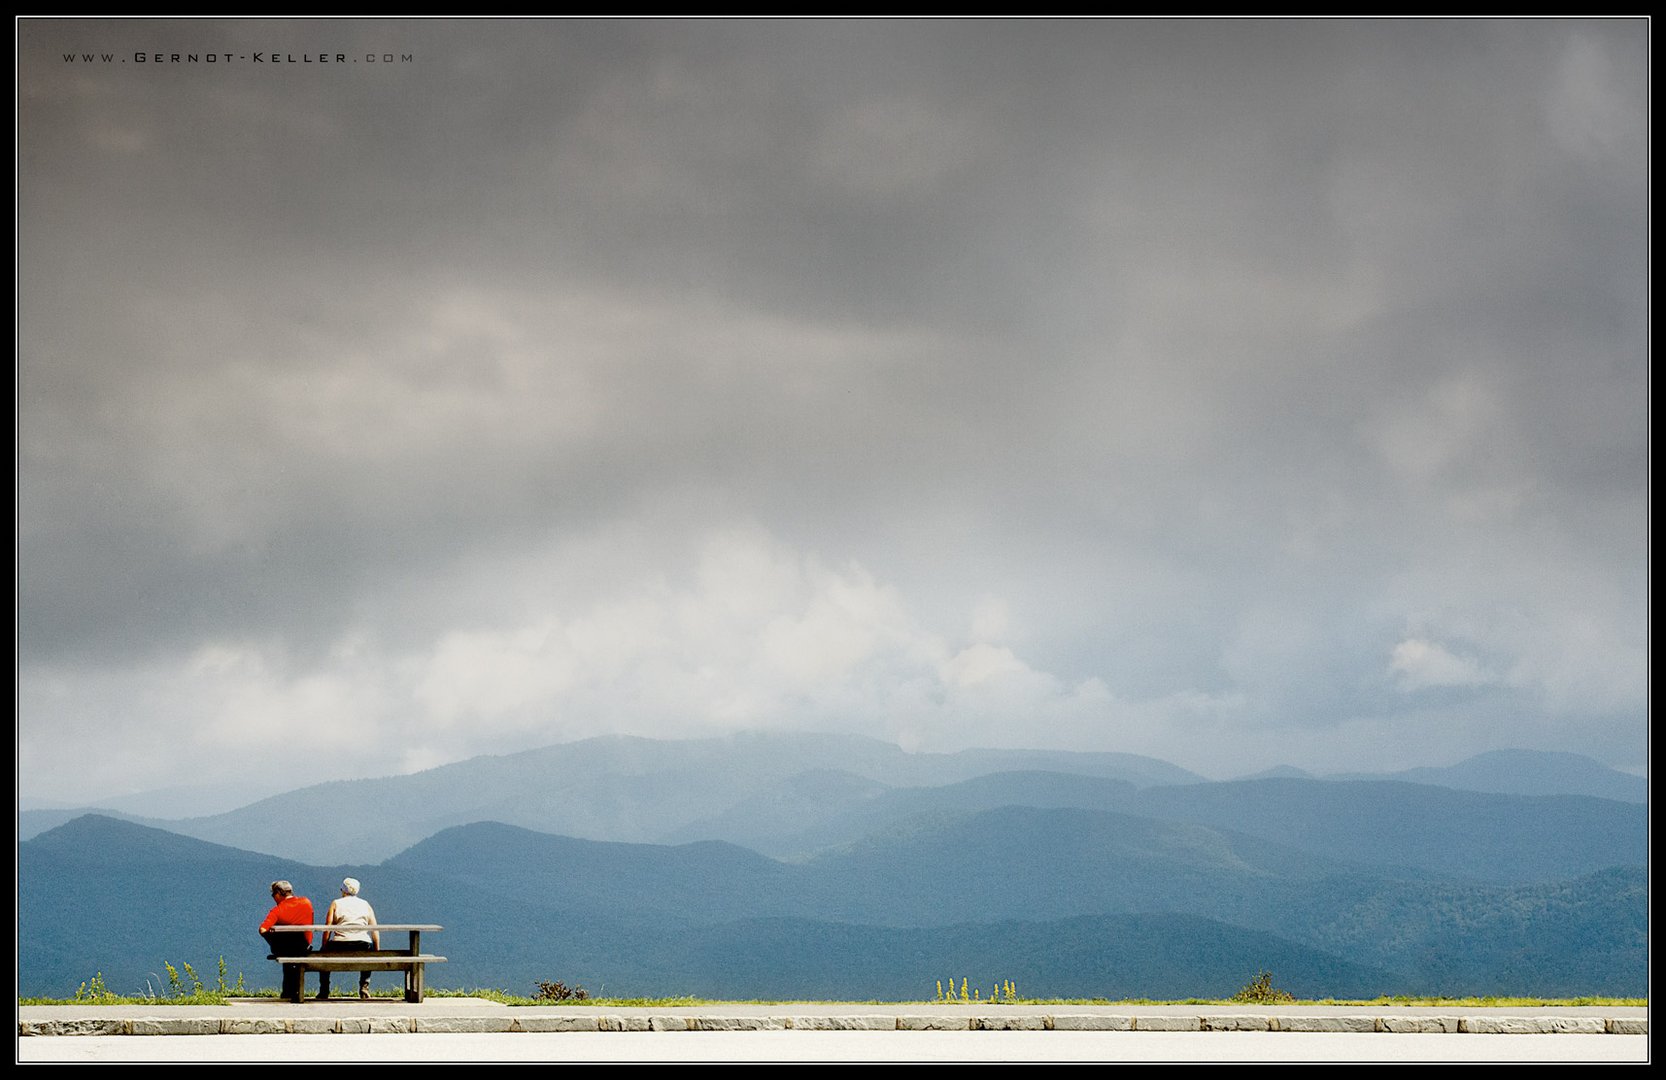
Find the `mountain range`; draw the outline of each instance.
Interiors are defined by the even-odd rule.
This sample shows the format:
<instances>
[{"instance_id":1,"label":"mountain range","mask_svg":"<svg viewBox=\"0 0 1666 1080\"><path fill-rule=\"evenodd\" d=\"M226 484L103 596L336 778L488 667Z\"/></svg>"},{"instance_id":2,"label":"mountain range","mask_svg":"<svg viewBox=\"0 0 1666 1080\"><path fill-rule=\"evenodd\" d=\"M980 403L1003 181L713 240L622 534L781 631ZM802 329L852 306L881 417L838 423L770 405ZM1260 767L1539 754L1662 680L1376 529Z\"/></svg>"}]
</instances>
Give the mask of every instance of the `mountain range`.
<instances>
[{"instance_id":1,"label":"mountain range","mask_svg":"<svg viewBox=\"0 0 1666 1080\"><path fill-rule=\"evenodd\" d=\"M1280 985L1308 996L1370 996L1383 993L1646 994L1647 979L1647 807L1583 794L1489 793L1401 781L1277 777L1216 783L1136 755L990 751L917 756L872 740L774 735L674 743L611 738L455 764L412 776L309 787L216 817L144 824L91 814L52 826L18 845L20 992L65 995L97 971L118 988L160 987L163 960L209 966L220 955L255 982L276 984L255 934L268 881L286 876L322 905L346 873L361 878L383 921L442 922L448 929L426 944L452 958L430 974L434 984L530 990L539 979L581 982L594 992L759 997L925 998L938 978L1011 979L1035 996L1229 995L1261 969L1276 971Z\"/></svg>"}]
</instances>

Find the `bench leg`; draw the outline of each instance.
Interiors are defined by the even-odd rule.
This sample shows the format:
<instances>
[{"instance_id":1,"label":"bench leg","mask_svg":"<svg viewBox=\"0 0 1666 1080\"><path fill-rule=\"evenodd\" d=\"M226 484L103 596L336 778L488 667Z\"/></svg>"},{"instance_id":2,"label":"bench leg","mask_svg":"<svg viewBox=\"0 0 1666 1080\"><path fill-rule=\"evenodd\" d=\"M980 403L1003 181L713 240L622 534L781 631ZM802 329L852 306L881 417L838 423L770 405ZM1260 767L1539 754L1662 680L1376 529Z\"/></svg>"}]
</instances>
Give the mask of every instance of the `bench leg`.
<instances>
[{"instance_id":1,"label":"bench leg","mask_svg":"<svg viewBox=\"0 0 1666 1080\"><path fill-rule=\"evenodd\" d=\"M283 968L283 980L286 986L292 986L288 1000L299 1005L304 999L306 967L302 965L285 964Z\"/></svg>"},{"instance_id":2,"label":"bench leg","mask_svg":"<svg viewBox=\"0 0 1666 1080\"><path fill-rule=\"evenodd\" d=\"M405 970L405 1001L409 1003L422 1003L424 993L424 964L416 963Z\"/></svg>"}]
</instances>

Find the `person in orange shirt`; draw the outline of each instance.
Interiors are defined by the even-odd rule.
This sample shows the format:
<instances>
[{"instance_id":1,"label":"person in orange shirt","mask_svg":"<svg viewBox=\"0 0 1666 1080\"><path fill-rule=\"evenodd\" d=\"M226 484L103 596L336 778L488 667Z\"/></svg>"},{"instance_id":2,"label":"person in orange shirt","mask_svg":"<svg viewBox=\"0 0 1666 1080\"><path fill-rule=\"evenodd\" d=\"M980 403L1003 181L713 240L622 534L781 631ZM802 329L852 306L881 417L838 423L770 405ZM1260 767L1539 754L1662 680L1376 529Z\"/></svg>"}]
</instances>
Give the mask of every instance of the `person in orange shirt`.
<instances>
[{"instance_id":1,"label":"person in orange shirt","mask_svg":"<svg viewBox=\"0 0 1666 1080\"><path fill-rule=\"evenodd\" d=\"M312 904L307 898L294 895L292 884L286 880L278 880L271 883L271 893L274 904L262 923L259 931L271 951L271 958L303 955L309 952L312 938L312 931L286 931L282 927L314 925L314 914ZM287 1000L299 1000L304 988L304 972L300 969L285 966L281 995Z\"/></svg>"}]
</instances>

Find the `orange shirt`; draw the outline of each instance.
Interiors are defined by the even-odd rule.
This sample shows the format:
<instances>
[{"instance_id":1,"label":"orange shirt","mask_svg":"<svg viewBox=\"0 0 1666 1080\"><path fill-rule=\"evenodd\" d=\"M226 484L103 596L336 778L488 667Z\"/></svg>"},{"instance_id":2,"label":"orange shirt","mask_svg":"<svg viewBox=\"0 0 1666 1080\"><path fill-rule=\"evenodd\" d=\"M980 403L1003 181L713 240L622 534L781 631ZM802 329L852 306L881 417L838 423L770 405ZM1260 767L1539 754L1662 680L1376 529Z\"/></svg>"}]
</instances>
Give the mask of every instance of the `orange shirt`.
<instances>
[{"instance_id":1,"label":"orange shirt","mask_svg":"<svg viewBox=\"0 0 1666 1080\"><path fill-rule=\"evenodd\" d=\"M260 927L260 931L264 933L276 927L299 925L311 925L315 923L313 908L308 898L297 896L288 896L279 901L266 916ZM305 937L309 947L312 942L312 931L305 931Z\"/></svg>"}]
</instances>

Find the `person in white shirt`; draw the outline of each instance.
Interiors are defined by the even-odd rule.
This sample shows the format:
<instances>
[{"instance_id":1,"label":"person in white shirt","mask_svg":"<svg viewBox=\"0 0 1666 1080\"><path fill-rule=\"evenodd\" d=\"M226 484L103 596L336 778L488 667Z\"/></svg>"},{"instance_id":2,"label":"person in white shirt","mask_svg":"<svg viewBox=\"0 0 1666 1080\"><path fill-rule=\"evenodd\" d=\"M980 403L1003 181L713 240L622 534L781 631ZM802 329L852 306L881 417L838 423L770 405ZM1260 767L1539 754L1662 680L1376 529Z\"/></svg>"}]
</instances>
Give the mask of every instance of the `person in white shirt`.
<instances>
[{"instance_id":1,"label":"person in white shirt","mask_svg":"<svg viewBox=\"0 0 1666 1080\"><path fill-rule=\"evenodd\" d=\"M341 928L324 932L321 952L344 952L381 950L379 932L374 929L377 920L372 906L359 896L360 882L353 877L343 879L340 897L331 903L324 922L328 925ZM330 996L330 971L320 971L320 987L317 1000L328 1000ZM367 969L359 972L359 998L368 1000L370 973Z\"/></svg>"}]
</instances>

